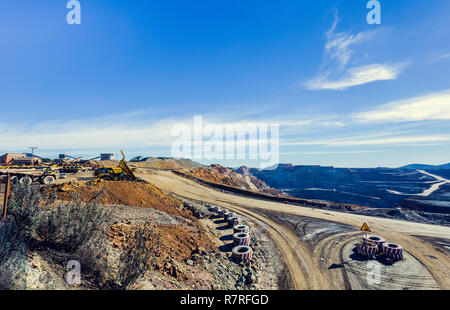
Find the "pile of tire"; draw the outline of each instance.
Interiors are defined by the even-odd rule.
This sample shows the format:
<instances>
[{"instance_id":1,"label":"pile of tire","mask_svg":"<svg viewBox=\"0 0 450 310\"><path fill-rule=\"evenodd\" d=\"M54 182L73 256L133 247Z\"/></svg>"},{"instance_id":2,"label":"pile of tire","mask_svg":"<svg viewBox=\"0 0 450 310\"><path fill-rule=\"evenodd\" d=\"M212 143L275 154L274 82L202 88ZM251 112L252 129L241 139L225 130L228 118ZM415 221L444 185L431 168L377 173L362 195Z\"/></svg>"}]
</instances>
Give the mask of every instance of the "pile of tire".
<instances>
[{"instance_id":1,"label":"pile of tire","mask_svg":"<svg viewBox=\"0 0 450 310\"><path fill-rule=\"evenodd\" d=\"M402 260L403 258L403 249L400 245L392 243L386 243L384 244L383 245L382 252L388 257L392 259L398 260Z\"/></svg>"},{"instance_id":2,"label":"pile of tire","mask_svg":"<svg viewBox=\"0 0 450 310\"><path fill-rule=\"evenodd\" d=\"M236 213L229 211L230 212L226 212L223 216L225 220L228 220L229 218L236 217Z\"/></svg>"},{"instance_id":3,"label":"pile of tire","mask_svg":"<svg viewBox=\"0 0 450 310\"><path fill-rule=\"evenodd\" d=\"M213 205L209 207L209 211L214 212L218 212L220 209L220 207L215 205Z\"/></svg>"},{"instance_id":4,"label":"pile of tire","mask_svg":"<svg viewBox=\"0 0 450 310\"><path fill-rule=\"evenodd\" d=\"M246 245L239 245L241 246L237 246L232 249L232 257L236 260L242 262L248 262L252 260L253 255L253 251L251 247Z\"/></svg>"},{"instance_id":5,"label":"pile of tire","mask_svg":"<svg viewBox=\"0 0 450 310\"><path fill-rule=\"evenodd\" d=\"M235 216L233 217L228 218L227 222L228 222L229 227L233 227L238 225L241 224L241 219L238 217Z\"/></svg>"},{"instance_id":6,"label":"pile of tire","mask_svg":"<svg viewBox=\"0 0 450 310\"><path fill-rule=\"evenodd\" d=\"M357 247L357 253L361 255L362 256L369 258L374 258L378 251L378 247L376 243L370 242L361 242L363 243L359 243Z\"/></svg>"},{"instance_id":7,"label":"pile of tire","mask_svg":"<svg viewBox=\"0 0 450 310\"><path fill-rule=\"evenodd\" d=\"M224 217L225 215L228 211L227 209L219 209L218 212L219 217Z\"/></svg>"},{"instance_id":8,"label":"pile of tire","mask_svg":"<svg viewBox=\"0 0 450 310\"><path fill-rule=\"evenodd\" d=\"M243 233L249 233L249 227L246 225L235 225L233 228L234 233L242 232Z\"/></svg>"},{"instance_id":9,"label":"pile of tire","mask_svg":"<svg viewBox=\"0 0 450 310\"><path fill-rule=\"evenodd\" d=\"M377 252L379 253L383 253L383 245L386 242L384 238L374 235L363 236L363 242L370 243L374 243L376 244L378 248Z\"/></svg>"},{"instance_id":10,"label":"pile of tire","mask_svg":"<svg viewBox=\"0 0 450 310\"><path fill-rule=\"evenodd\" d=\"M247 233L242 232L238 232L238 233L233 234L233 242L235 246L239 246L244 245L249 246L250 244L250 235Z\"/></svg>"}]
</instances>

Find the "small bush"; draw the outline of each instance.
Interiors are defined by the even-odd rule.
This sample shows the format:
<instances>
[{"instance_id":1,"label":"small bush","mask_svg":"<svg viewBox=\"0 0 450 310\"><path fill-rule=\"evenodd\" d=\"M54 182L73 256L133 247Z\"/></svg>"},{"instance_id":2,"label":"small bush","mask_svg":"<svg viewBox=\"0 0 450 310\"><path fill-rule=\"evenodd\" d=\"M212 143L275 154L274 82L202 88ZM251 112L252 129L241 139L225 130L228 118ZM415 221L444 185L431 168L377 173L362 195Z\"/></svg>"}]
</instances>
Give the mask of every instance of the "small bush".
<instances>
[{"instance_id":1,"label":"small bush","mask_svg":"<svg viewBox=\"0 0 450 310\"><path fill-rule=\"evenodd\" d=\"M97 204L84 205L78 201L73 201L64 205L60 205L54 209L48 211L43 214L39 225L37 229L37 235L44 245L51 248L68 253L74 253L81 245L85 243L93 236L95 231L104 231L106 225L111 221L110 214L104 208L100 208Z\"/></svg>"},{"instance_id":2,"label":"small bush","mask_svg":"<svg viewBox=\"0 0 450 310\"><path fill-rule=\"evenodd\" d=\"M12 191L8 205L8 222L16 228L22 238L26 241L30 240L39 224L41 217L41 210L38 205L43 198L36 186L16 185L12 187Z\"/></svg>"},{"instance_id":3,"label":"small bush","mask_svg":"<svg viewBox=\"0 0 450 310\"><path fill-rule=\"evenodd\" d=\"M145 229L138 229L121 253L116 256L112 255L112 249L107 238L107 228L113 221L111 213L96 203L84 204L74 196L71 201L54 206L55 196L45 197L41 195L38 186L24 186L17 184L13 186L8 209L8 223L0 223L0 289L25 288L26 272L28 267L27 252L39 252L56 264L64 264L66 257L73 257L81 262L83 273L83 278L94 287L105 289L124 289L139 278L148 269L151 252L146 246L146 238L151 238L152 232Z\"/></svg>"}]
</instances>

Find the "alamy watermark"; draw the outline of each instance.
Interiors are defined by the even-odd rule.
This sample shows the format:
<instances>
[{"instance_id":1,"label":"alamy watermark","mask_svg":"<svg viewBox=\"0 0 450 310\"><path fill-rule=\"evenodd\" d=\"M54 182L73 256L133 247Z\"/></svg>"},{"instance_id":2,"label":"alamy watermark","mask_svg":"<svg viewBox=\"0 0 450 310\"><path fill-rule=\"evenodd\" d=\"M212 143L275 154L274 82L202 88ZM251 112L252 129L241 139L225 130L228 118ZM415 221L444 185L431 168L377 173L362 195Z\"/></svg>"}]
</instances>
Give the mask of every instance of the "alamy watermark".
<instances>
[{"instance_id":1,"label":"alamy watermark","mask_svg":"<svg viewBox=\"0 0 450 310\"><path fill-rule=\"evenodd\" d=\"M367 262L367 268L369 271L367 274L366 279L369 286L381 285L381 269L380 265L375 262L370 260L370 261Z\"/></svg>"},{"instance_id":2,"label":"alamy watermark","mask_svg":"<svg viewBox=\"0 0 450 310\"><path fill-rule=\"evenodd\" d=\"M67 269L69 270L66 275L66 283L69 285L77 285L81 284L81 265L79 261L75 260L72 260L67 263Z\"/></svg>"},{"instance_id":3,"label":"alamy watermark","mask_svg":"<svg viewBox=\"0 0 450 310\"><path fill-rule=\"evenodd\" d=\"M178 124L173 127L171 133L172 137L177 137L172 144L171 151L171 156L178 158L186 158L196 160L206 159L207 160L250 160L259 162L260 168L276 168L279 162L279 124L254 123L250 122L246 123L214 124L204 124L202 116L194 116L193 125L183 124Z\"/></svg>"},{"instance_id":4,"label":"alamy watermark","mask_svg":"<svg viewBox=\"0 0 450 310\"><path fill-rule=\"evenodd\" d=\"M69 0L67 3L66 8L70 10L66 15L66 19L67 23L71 25L76 24L81 24L81 5L79 1L75 0Z\"/></svg>"},{"instance_id":5,"label":"alamy watermark","mask_svg":"<svg viewBox=\"0 0 450 310\"><path fill-rule=\"evenodd\" d=\"M379 1L377 0L371 0L367 2L366 8L371 10L367 15L366 19L368 24L372 25L375 24L381 24L381 5Z\"/></svg>"}]
</instances>

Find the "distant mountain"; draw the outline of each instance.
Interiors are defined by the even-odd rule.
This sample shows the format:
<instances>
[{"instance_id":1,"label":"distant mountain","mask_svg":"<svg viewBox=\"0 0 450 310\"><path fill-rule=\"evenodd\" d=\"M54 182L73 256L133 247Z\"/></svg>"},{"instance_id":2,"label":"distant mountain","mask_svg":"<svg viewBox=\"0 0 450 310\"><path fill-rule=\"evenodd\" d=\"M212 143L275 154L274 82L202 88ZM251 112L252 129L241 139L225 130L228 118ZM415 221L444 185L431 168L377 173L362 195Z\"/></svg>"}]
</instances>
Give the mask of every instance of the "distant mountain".
<instances>
[{"instance_id":1,"label":"distant mountain","mask_svg":"<svg viewBox=\"0 0 450 310\"><path fill-rule=\"evenodd\" d=\"M394 208L401 205L402 201L408 198L415 197L431 187L430 183L437 181L432 177L416 170L428 170L432 167L433 173L446 178L450 178L450 169L443 169L442 167L450 168L450 164L438 166L430 166L423 165L419 166L411 165L400 168L338 168L330 166L321 166L280 164L269 169L261 169L241 167L234 171L247 176L251 175L261 180L271 187L282 191L292 196L300 198L323 200L342 203L347 203L380 208ZM431 196L425 198L443 201L445 205L449 195L448 187L443 187Z\"/></svg>"},{"instance_id":2,"label":"distant mountain","mask_svg":"<svg viewBox=\"0 0 450 310\"><path fill-rule=\"evenodd\" d=\"M400 167L400 168L397 169L417 170L429 170L446 169L450 169L450 163L446 163L448 164L436 165L418 164L412 164Z\"/></svg>"}]
</instances>

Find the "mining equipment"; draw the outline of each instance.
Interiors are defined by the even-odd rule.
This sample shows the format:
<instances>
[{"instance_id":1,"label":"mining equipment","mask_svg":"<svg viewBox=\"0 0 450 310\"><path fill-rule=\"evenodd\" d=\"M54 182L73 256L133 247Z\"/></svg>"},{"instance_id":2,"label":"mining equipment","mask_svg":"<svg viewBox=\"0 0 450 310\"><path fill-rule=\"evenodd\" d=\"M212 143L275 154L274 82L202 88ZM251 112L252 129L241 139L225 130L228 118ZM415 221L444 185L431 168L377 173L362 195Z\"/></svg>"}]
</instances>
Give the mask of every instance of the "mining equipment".
<instances>
[{"instance_id":1,"label":"mining equipment","mask_svg":"<svg viewBox=\"0 0 450 310\"><path fill-rule=\"evenodd\" d=\"M59 173L53 170L49 167L44 168L36 169L0 169L0 175L7 175L9 172L10 178L12 183L19 183L23 185L30 185L34 183L38 183L46 185L50 185L54 183L58 178Z\"/></svg>"},{"instance_id":2,"label":"mining equipment","mask_svg":"<svg viewBox=\"0 0 450 310\"><path fill-rule=\"evenodd\" d=\"M123 157L118 166L116 167L107 166L103 166L99 167L94 170L94 175L98 178L102 179L115 181L132 180L136 180L136 177L133 172L133 169L129 167L125 160L125 156L122 150L121 153Z\"/></svg>"}]
</instances>

